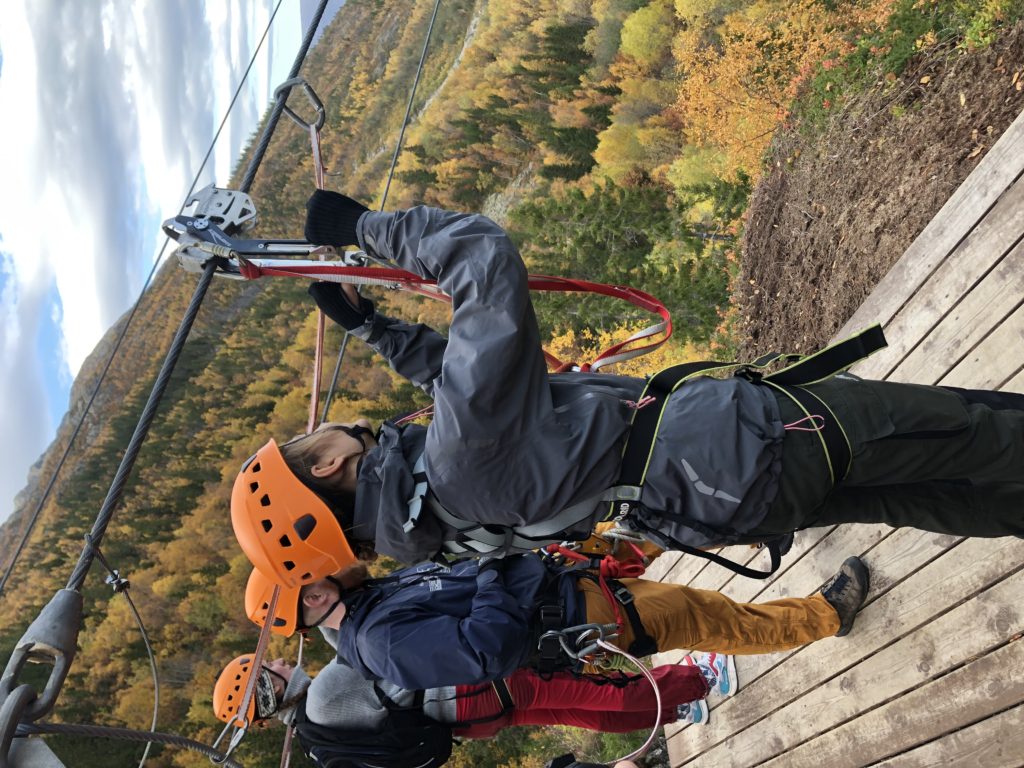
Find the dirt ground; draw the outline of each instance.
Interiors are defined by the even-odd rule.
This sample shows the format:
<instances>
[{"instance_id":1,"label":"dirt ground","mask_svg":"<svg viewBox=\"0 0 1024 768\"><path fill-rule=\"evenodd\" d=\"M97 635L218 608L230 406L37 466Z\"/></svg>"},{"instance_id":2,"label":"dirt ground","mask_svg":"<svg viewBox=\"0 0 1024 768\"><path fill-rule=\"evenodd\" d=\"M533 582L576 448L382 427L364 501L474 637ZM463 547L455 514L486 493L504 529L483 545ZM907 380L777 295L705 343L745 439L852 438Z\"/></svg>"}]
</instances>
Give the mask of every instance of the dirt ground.
<instances>
[{"instance_id":1,"label":"dirt ground","mask_svg":"<svg viewBox=\"0 0 1024 768\"><path fill-rule=\"evenodd\" d=\"M770 167L756 188L748 211L742 273L734 298L740 311L744 356L772 351L805 352L825 344L842 326L1024 107L1024 22L1003 33L989 49L968 53L937 51L913 61L896 84L881 85L845 107L826 131L811 142L795 134L781 135L773 146Z\"/></svg>"}]
</instances>

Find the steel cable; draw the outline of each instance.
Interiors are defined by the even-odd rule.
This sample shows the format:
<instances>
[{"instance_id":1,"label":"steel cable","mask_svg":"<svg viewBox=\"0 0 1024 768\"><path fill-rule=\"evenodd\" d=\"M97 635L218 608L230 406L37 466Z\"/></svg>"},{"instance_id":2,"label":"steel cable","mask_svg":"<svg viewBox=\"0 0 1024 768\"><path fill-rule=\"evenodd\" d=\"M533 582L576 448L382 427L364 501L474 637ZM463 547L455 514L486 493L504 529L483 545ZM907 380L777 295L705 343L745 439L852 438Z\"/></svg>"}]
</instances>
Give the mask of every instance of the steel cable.
<instances>
[{"instance_id":1,"label":"steel cable","mask_svg":"<svg viewBox=\"0 0 1024 768\"><path fill-rule=\"evenodd\" d=\"M1 596L23 551L64 464L101 388L146 292L160 264L170 240L166 237L134 304L131 308L83 411L69 439L64 451L30 520L28 525L0 582ZM194 191L252 68L264 43L283 0L278 0L255 50L226 110L221 122L194 177L179 209L178 214L182 213L188 200Z\"/></svg>"}]
</instances>

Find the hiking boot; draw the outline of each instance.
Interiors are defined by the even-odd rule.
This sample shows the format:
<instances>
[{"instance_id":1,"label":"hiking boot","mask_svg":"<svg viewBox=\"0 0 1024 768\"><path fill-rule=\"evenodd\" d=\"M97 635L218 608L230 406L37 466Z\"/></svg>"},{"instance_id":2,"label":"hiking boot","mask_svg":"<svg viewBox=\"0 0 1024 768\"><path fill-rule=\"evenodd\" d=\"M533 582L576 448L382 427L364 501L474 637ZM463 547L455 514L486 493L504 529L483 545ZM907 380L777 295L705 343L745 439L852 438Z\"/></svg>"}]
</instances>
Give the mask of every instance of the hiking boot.
<instances>
[{"instance_id":1,"label":"hiking boot","mask_svg":"<svg viewBox=\"0 0 1024 768\"><path fill-rule=\"evenodd\" d=\"M837 612L840 620L840 628L835 637L846 636L851 630L857 613L865 601L870 585L868 568L862 559L855 556L847 559L836 574L822 587L821 592L826 600Z\"/></svg>"},{"instance_id":2,"label":"hiking boot","mask_svg":"<svg viewBox=\"0 0 1024 768\"><path fill-rule=\"evenodd\" d=\"M680 724L689 723L696 725L706 725L709 720L709 711L706 703L704 699L698 699L698 700L678 705L677 710L677 718L676 722Z\"/></svg>"}]
</instances>

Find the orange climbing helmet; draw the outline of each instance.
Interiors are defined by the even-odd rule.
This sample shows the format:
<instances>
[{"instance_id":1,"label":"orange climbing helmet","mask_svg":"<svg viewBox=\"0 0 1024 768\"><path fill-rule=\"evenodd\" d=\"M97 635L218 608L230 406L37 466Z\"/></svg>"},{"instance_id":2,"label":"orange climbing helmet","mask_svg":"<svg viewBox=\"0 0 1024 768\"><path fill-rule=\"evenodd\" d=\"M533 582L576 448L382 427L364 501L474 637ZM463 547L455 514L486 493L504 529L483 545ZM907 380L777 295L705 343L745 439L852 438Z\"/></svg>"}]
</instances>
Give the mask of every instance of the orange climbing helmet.
<instances>
[{"instance_id":1,"label":"orange climbing helmet","mask_svg":"<svg viewBox=\"0 0 1024 768\"><path fill-rule=\"evenodd\" d=\"M255 567L248 580L245 593L245 612L249 619L261 628L266 621L274 588L277 584ZM276 608L271 630L275 634L290 637L299 629L306 629L300 626L299 606L301 587L280 587Z\"/></svg>"},{"instance_id":2,"label":"orange climbing helmet","mask_svg":"<svg viewBox=\"0 0 1024 768\"><path fill-rule=\"evenodd\" d=\"M272 439L244 464L234 484L231 500L232 525L239 544L252 564L259 570L275 579L282 587L297 588L337 572L357 561L338 521L326 503L290 470L275 441Z\"/></svg>"},{"instance_id":3,"label":"orange climbing helmet","mask_svg":"<svg viewBox=\"0 0 1024 768\"><path fill-rule=\"evenodd\" d=\"M247 654L237 657L229 662L219 676L215 684L213 696L213 706L216 717L225 722L231 722L237 718L246 687L253 672L255 655ZM277 701L269 671L262 668L255 689L244 716L246 721L250 724L267 719L277 711Z\"/></svg>"}]
</instances>

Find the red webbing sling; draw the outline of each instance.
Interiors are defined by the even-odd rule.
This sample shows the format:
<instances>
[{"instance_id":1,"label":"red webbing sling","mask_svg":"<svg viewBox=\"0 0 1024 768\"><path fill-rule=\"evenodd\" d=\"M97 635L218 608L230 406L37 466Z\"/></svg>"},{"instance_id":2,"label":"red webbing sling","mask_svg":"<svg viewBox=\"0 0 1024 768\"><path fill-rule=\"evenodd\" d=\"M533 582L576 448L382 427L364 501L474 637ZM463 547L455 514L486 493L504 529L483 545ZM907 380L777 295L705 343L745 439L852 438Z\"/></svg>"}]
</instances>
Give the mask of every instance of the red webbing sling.
<instances>
[{"instance_id":1,"label":"red webbing sling","mask_svg":"<svg viewBox=\"0 0 1024 768\"><path fill-rule=\"evenodd\" d=\"M648 353L662 344L672 335L672 324L669 312L662 302L648 293L631 287L597 283L585 280L541 275L529 275L527 284L531 290L546 292L573 292L592 293L622 300L660 317L661 321L602 351L592 363L579 366L582 371L595 371L606 365ZM436 282L407 271L395 268L349 266L335 263L298 264L286 267L276 264L272 266L239 258L241 276L251 280L266 276L291 277L343 282L392 285L436 299L449 300L436 286ZM548 366L557 371L571 367L545 351Z\"/></svg>"}]
</instances>

